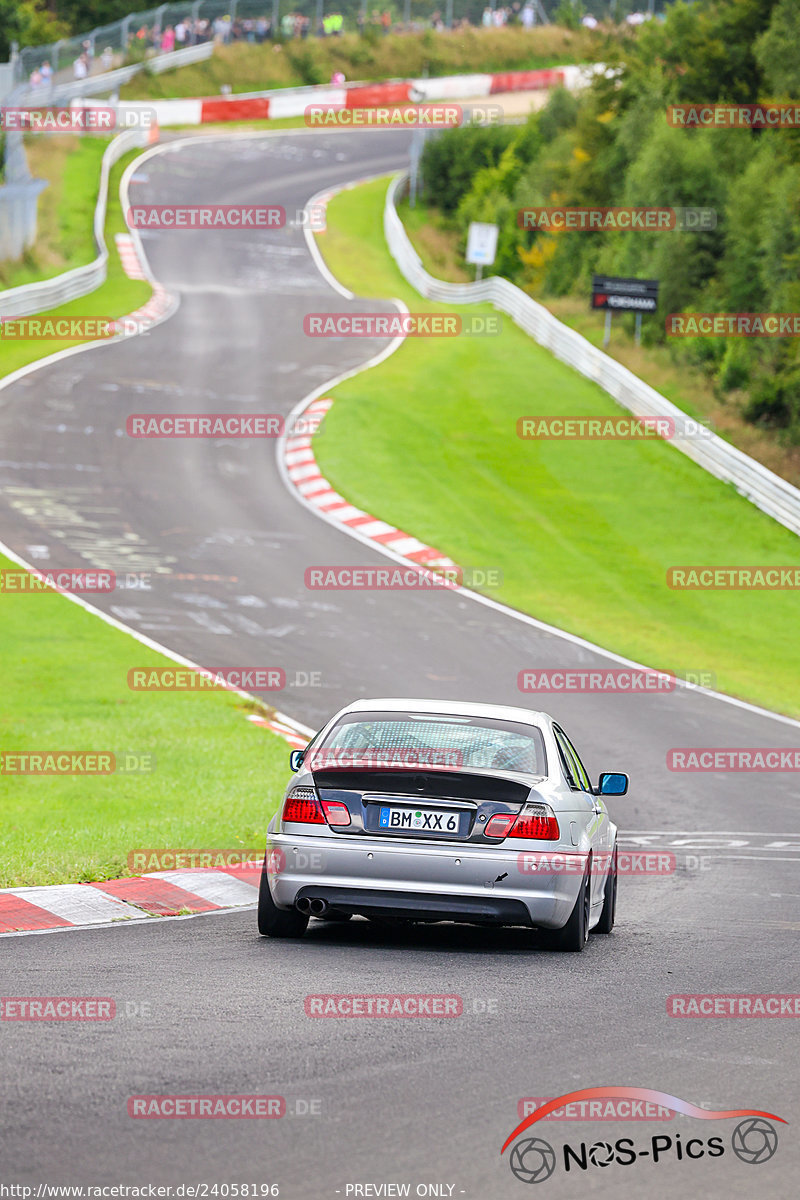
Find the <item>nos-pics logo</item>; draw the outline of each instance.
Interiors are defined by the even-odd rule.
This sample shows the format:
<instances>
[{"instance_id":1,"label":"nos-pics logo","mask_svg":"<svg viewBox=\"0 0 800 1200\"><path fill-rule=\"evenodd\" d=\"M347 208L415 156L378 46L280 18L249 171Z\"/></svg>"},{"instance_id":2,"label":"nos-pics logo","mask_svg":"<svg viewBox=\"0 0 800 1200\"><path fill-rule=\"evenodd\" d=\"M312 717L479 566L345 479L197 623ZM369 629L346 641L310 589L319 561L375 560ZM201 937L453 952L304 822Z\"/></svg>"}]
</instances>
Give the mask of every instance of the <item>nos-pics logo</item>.
<instances>
[{"instance_id":1,"label":"nos-pics logo","mask_svg":"<svg viewBox=\"0 0 800 1200\"><path fill-rule=\"evenodd\" d=\"M782 1117L759 1110L706 1110L672 1095L648 1088L611 1086L583 1089L549 1100L524 1119L512 1132L502 1146L501 1155L514 1143L508 1161L513 1175L524 1184L542 1183L553 1175L561 1158L564 1172L581 1172L613 1165L630 1166L642 1160L658 1163L666 1160L685 1161L722 1157L729 1151L747 1166L761 1164L771 1159L777 1150L778 1136L773 1122L786 1123ZM568 1104L589 1100L610 1098L640 1101L657 1104L675 1113L702 1120L740 1120L731 1133L729 1148L721 1135L687 1138L679 1132L655 1135L638 1143L629 1136L610 1141L581 1142L576 1146L565 1143L558 1152L545 1138L534 1135L521 1137L532 1125Z\"/></svg>"}]
</instances>

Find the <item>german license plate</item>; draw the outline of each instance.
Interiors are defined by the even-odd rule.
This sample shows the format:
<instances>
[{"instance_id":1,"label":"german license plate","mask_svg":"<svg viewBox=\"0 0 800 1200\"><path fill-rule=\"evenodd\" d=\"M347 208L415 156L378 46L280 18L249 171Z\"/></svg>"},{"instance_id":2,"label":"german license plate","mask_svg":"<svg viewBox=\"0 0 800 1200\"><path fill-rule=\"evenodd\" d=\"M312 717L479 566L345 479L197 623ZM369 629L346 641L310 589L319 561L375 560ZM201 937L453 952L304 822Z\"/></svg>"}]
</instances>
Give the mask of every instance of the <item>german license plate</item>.
<instances>
[{"instance_id":1,"label":"german license plate","mask_svg":"<svg viewBox=\"0 0 800 1200\"><path fill-rule=\"evenodd\" d=\"M459 834L459 813L421 808L406 808L381 806L379 818L379 828L389 830Z\"/></svg>"}]
</instances>

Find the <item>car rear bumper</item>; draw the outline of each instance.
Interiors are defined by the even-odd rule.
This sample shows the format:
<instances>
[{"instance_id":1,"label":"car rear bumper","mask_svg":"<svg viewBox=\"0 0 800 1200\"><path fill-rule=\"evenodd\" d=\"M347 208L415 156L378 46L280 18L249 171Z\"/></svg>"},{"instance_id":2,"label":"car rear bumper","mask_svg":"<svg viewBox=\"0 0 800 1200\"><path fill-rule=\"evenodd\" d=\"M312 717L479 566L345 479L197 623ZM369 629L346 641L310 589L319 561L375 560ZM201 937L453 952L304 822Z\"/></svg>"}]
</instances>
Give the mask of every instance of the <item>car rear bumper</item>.
<instances>
[{"instance_id":1,"label":"car rear bumper","mask_svg":"<svg viewBox=\"0 0 800 1200\"><path fill-rule=\"evenodd\" d=\"M580 890L583 871L541 870L530 874L521 868L521 850L435 844L342 835L323 836L269 834L267 859L270 890L277 906L289 909L301 898L317 898L342 911L423 919L523 925L555 929L566 925Z\"/></svg>"}]
</instances>

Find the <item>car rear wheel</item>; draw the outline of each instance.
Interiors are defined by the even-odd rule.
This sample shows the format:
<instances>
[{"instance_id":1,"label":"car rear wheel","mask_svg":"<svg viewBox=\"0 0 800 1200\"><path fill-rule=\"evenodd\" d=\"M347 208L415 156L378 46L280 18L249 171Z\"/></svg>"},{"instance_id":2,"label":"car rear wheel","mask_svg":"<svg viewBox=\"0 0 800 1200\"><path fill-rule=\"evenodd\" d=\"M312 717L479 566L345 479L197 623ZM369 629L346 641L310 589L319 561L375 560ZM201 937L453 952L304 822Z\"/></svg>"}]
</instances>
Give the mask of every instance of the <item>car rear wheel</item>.
<instances>
[{"instance_id":1,"label":"car rear wheel","mask_svg":"<svg viewBox=\"0 0 800 1200\"><path fill-rule=\"evenodd\" d=\"M542 931L540 941L545 948L565 952L581 952L586 944L588 936L590 897L589 876L588 871L583 879L580 891L569 919L562 929Z\"/></svg>"},{"instance_id":2,"label":"car rear wheel","mask_svg":"<svg viewBox=\"0 0 800 1200\"><path fill-rule=\"evenodd\" d=\"M258 906L258 925L259 933L264 936L289 938L302 936L308 925L309 917L297 911L280 909L275 905L270 891L265 860L262 870Z\"/></svg>"},{"instance_id":3,"label":"car rear wheel","mask_svg":"<svg viewBox=\"0 0 800 1200\"><path fill-rule=\"evenodd\" d=\"M617 852L615 848L611 867L605 883L604 894L604 901L600 919L593 932L601 934L610 934L614 926L616 908L618 871L617 864Z\"/></svg>"}]
</instances>

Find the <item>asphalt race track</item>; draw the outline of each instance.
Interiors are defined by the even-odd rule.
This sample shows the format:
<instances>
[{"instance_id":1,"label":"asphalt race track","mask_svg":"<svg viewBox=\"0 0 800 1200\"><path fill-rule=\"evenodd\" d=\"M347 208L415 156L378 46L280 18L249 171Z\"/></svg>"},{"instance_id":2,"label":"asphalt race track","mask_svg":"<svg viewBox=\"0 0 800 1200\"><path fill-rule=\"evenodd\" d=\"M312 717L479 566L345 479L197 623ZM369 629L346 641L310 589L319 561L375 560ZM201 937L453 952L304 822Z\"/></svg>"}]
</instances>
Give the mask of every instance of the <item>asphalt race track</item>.
<instances>
[{"instance_id":1,"label":"asphalt race track","mask_svg":"<svg viewBox=\"0 0 800 1200\"><path fill-rule=\"evenodd\" d=\"M758 1166L741 1161L730 1149L731 1121L543 1124L531 1130L558 1146L630 1136L643 1151L654 1132L725 1140L721 1158L641 1155L633 1165L556 1170L546 1196L785 1197L796 1194L800 1155L793 1129L800 1116L792 1022L772 1019L675 1019L665 1013L670 993L787 993L796 990L800 841L795 829L800 790L791 773L678 775L666 770L665 753L674 746L797 746L798 726L704 695L681 690L651 696L553 696L547 706L573 736L594 778L603 768L629 771L632 793L608 804L627 846L673 847L679 864L674 875L621 879L617 929L576 956L545 953L522 931L319 924L294 944L258 938L253 910L106 928L0 938L0 991L4 995L111 995L128 1010L111 1024L10 1022L0 1026L3 1108L0 1137L2 1176L33 1183L278 1184L281 1197L314 1199L401 1193L347 1190L348 1185L410 1184L410 1193L491 1200L528 1194L499 1149L518 1122L518 1101L609 1083L656 1089L713 1109L755 1108L783 1116L776 1156ZM207 666L283 666L290 681L285 691L264 698L312 727L358 695L407 695L522 703L516 677L522 668L607 665L602 655L454 592L308 592L305 567L325 564L386 565L386 558L321 521L285 490L271 441L131 441L123 431L131 412L288 412L309 392L382 349L380 341L308 339L301 322L306 311L389 309L388 305L345 300L322 280L297 224L274 232L151 233L144 242L155 275L182 298L177 314L146 336L80 353L35 372L0 392L0 536L24 560L152 573L152 588L97 598L98 606L171 649ZM373 132L191 140L179 150L152 156L135 175L130 196L145 203L277 203L292 216L319 190L405 164L407 134ZM305 1016L304 996L321 993L455 993L463 997L464 1015L452 1020L319 1020ZM281 1094L287 1115L276 1121L135 1121L126 1114L129 1094ZM674 670L703 670L706 664L675 662ZM320 687L302 685L307 672L319 672Z\"/></svg>"}]
</instances>

